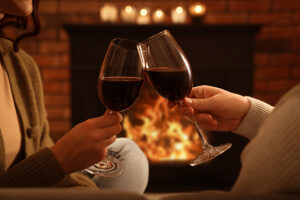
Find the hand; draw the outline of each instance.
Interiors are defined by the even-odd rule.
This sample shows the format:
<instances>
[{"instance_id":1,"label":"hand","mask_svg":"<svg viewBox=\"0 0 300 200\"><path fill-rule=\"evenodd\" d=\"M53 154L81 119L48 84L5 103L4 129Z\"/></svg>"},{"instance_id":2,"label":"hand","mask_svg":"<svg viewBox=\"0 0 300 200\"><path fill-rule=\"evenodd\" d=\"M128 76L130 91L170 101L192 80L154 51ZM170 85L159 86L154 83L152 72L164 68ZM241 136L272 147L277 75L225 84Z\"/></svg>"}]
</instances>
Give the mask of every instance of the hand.
<instances>
[{"instance_id":1,"label":"hand","mask_svg":"<svg viewBox=\"0 0 300 200\"><path fill-rule=\"evenodd\" d=\"M77 125L68 132L60 139L57 142L51 149L66 174L78 171L84 169L101 160L105 157L107 150L107 146L113 143L116 139L116 134L120 133L122 129L120 123L122 120L122 115L119 113L109 113L107 112L102 116L90 119Z\"/></svg>"},{"instance_id":2,"label":"hand","mask_svg":"<svg viewBox=\"0 0 300 200\"><path fill-rule=\"evenodd\" d=\"M199 86L193 88L191 92L190 97L184 99L184 103L178 106L178 110L179 112L192 118L194 117L198 124L200 128L207 130L216 131L231 131L239 127L240 124L250 107L250 102L244 97L240 95L233 93L227 91L219 88L208 86ZM169 107L173 107L175 105L174 102L169 102Z\"/></svg>"}]
</instances>

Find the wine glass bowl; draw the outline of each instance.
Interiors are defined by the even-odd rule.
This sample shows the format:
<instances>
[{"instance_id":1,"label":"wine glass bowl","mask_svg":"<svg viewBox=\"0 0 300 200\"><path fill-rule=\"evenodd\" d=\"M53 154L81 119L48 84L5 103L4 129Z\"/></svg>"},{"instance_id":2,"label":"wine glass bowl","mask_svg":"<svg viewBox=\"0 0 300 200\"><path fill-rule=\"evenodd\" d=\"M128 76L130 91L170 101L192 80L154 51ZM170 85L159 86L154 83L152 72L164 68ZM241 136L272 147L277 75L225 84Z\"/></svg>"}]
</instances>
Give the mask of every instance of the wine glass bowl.
<instances>
[{"instance_id":1,"label":"wine glass bowl","mask_svg":"<svg viewBox=\"0 0 300 200\"><path fill-rule=\"evenodd\" d=\"M159 95L169 100L180 104L183 103L183 99L190 94L193 84L192 74L190 64L182 49L167 29L150 37L139 44L138 47L140 56L145 69L146 74L151 86L156 90ZM189 164L192 166L198 165L208 161L220 155L226 151L231 147L230 143L225 144L215 147L208 143L204 136L205 134L204 130L200 129L195 119L193 117L193 121L202 144L202 152Z\"/></svg>"},{"instance_id":2,"label":"wine glass bowl","mask_svg":"<svg viewBox=\"0 0 300 200\"><path fill-rule=\"evenodd\" d=\"M112 40L109 48L106 55L101 68L98 80L98 95L103 105L104 105L111 111L119 112L124 111L128 109L136 102L139 96L141 88L143 84L143 75L144 77L143 68L139 56L137 49L137 42L127 39L117 38Z\"/></svg>"},{"instance_id":3,"label":"wine glass bowl","mask_svg":"<svg viewBox=\"0 0 300 200\"><path fill-rule=\"evenodd\" d=\"M98 96L103 105L108 109L110 113L124 111L130 108L137 100L140 94L140 91L143 85L144 79L144 72L137 47L138 43L131 40L121 38L117 38L112 40L102 63L99 75L97 87ZM122 165L118 159L107 154L104 159L97 163L91 166L85 170L87 173L107 177L112 177L120 175L122 172Z\"/></svg>"}]
</instances>

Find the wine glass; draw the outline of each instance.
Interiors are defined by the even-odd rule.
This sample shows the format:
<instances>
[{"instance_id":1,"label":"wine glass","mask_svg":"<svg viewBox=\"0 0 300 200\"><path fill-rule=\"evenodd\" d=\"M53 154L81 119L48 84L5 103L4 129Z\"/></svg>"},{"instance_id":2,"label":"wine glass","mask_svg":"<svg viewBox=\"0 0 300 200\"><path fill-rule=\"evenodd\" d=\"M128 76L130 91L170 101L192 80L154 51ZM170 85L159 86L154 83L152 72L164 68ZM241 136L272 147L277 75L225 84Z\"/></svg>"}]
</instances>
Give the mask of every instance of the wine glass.
<instances>
[{"instance_id":1,"label":"wine glass","mask_svg":"<svg viewBox=\"0 0 300 200\"><path fill-rule=\"evenodd\" d=\"M192 78L192 74L189 62L179 45L167 29L154 35L140 43L138 47L141 59L145 69L146 74L151 86L163 97L174 102L181 104L185 96L188 96L192 88L193 83ZM205 134L204 130L200 129L195 119L193 119L196 129L202 144L202 152L195 159L190 162L190 166L195 166L206 162L214 158L228 150L231 146L231 143L227 143L216 147L210 145L203 135Z\"/></svg>"},{"instance_id":2,"label":"wine glass","mask_svg":"<svg viewBox=\"0 0 300 200\"><path fill-rule=\"evenodd\" d=\"M111 113L124 111L130 108L138 99L143 83L144 78L143 66L142 66L137 48L138 43L127 39L117 38L112 40L110 44L102 64L99 75L97 88L98 90L98 96L101 101ZM104 159L88 168L84 170L91 174L99 175L105 177L111 177L120 175L122 172L122 167L120 161L113 156L107 155Z\"/></svg>"}]
</instances>

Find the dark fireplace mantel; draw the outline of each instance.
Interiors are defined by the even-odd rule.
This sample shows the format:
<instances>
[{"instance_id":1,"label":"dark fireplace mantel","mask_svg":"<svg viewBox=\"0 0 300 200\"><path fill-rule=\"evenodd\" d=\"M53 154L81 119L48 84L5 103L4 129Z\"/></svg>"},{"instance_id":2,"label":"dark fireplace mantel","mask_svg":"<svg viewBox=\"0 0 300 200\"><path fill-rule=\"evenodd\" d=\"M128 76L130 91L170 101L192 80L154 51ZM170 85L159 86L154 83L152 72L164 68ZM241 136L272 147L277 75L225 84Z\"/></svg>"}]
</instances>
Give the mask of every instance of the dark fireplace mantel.
<instances>
[{"instance_id":1,"label":"dark fireplace mantel","mask_svg":"<svg viewBox=\"0 0 300 200\"><path fill-rule=\"evenodd\" d=\"M172 25L168 26L152 25L147 26L129 25L79 25L69 24L64 26L70 37L71 75L72 101L72 124L74 125L89 118L101 115L106 110L99 101L97 95L97 80L101 64L109 44L112 39L118 37L141 41L154 34L166 29L168 29L178 42L187 56L191 64L195 86L204 84L218 87L244 95L252 95L253 75L253 56L254 36L260 30L260 25ZM212 133L213 141L211 141L214 146L226 142L230 142L234 144L228 152L209 163L192 168L188 166L178 166L152 165L150 170L149 190L154 191L161 191L159 185L167 186L171 183L170 187L174 192L176 188L176 183L180 183L176 191L182 191L184 185L186 185L186 190L201 189L229 189L234 182L238 174L240 167L240 154L247 142L246 139L231 133Z\"/></svg>"}]
</instances>

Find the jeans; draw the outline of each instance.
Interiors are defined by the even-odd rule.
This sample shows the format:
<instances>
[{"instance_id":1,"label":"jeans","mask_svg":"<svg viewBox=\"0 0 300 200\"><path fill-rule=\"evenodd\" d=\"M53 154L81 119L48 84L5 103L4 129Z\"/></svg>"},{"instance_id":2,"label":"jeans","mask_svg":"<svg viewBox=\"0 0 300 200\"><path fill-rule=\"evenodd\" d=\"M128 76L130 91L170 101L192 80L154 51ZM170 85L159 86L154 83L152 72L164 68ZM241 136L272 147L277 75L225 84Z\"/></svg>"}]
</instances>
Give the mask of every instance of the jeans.
<instances>
[{"instance_id":1,"label":"jeans","mask_svg":"<svg viewBox=\"0 0 300 200\"><path fill-rule=\"evenodd\" d=\"M115 157L121 161L123 169L123 171L121 175L114 177L103 177L95 175L92 175L82 170L81 173L91 178L96 184L99 188L108 189L113 189L129 191L142 194L145 190L148 182L149 172L149 164L147 158L135 142L127 138L118 138L115 142L108 147L108 154Z\"/></svg>"}]
</instances>

